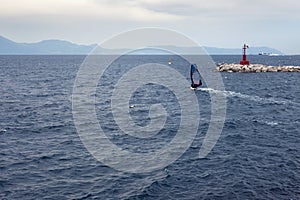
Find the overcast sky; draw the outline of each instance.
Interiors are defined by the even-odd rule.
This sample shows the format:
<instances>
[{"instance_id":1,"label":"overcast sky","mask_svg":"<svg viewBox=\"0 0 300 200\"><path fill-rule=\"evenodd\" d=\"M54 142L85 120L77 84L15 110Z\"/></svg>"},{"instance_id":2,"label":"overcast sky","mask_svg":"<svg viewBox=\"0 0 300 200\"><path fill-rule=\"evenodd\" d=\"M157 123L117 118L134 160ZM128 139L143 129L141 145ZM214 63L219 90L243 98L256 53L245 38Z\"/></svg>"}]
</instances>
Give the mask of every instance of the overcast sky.
<instances>
[{"instance_id":1,"label":"overcast sky","mask_svg":"<svg viewBox=\"0 0 300 200\"><path fill-rule=\"evenodd\" d=\"M250 46L266 46L276 48L287 54L300 54L300 1L296 0L180 0L0 0L0 35L18 42L34 42L46 39L61 39L81 44L99 43L121 32L135 28L148 27L159 27L166 28L181 32L196 41L199 45L234 48L240 48L245 42Z\"/></svg>"}]
</instances>

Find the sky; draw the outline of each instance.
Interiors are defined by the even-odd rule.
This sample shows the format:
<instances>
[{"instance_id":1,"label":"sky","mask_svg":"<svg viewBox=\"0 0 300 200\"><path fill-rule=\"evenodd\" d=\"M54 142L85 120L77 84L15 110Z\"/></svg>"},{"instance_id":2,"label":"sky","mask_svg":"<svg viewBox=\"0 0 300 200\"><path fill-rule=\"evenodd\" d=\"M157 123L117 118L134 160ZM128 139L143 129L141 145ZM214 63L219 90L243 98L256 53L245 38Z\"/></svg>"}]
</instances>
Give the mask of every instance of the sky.
<instances>
[{"instance_id":1,"label":"sky","mask_svg":"<svg viewBox=\"0 0 300 200\"><path fill-rule=\"evenodd\" d=\"M98 44L124 31L146 27L154 27L170 29L181 33L189 37L202 46L208 46L230 48L240 48L245 42L250 46L266 46L278 49L286 54L300 54L300 1L293 0L173 0L0 0L0 35L17 42L36 42L47 39L61 39L80 44Z\"/></svg>"}]
</instances>

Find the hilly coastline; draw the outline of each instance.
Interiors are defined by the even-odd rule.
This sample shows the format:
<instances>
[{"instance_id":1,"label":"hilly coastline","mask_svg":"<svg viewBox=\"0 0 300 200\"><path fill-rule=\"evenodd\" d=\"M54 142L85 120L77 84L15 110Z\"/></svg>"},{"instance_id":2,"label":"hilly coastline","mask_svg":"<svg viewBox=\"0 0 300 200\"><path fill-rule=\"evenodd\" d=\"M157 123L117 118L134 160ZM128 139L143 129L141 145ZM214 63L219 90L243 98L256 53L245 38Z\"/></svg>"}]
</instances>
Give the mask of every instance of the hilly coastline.
<instances>
[{"instance_id":1,"label":"hilly coastline","mask_svg":"<svg viewBox=\"0 0 300 200\"><path fill-rule=\"evenodd\" d=\"M96 44L86 45L80 45L63 40L44 40L39 42L33 43L18 43L4 37L0 35L0 55L84 55L88 54L97 46ZM211 55L237 55L241 54L241 48L223 48L211 47L203 46L206 52ZM247 50L248 54L257 55L262 52L283 55L285 54L279 50L273 48L267 47L252 47ZM184 50L188 52L193 51L194 47L185 47ZM108 52L111 50L107 50Z\"/></svg>"}]
</instances>

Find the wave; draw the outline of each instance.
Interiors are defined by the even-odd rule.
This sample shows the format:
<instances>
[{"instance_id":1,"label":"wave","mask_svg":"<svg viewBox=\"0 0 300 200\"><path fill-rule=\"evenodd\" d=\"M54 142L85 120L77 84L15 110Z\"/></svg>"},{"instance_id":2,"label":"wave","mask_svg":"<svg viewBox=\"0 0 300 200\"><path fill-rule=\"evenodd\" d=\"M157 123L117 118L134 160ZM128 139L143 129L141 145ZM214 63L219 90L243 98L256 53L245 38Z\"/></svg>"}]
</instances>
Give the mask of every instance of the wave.
<instances>
[{"instance_id":1,"label":"wave","mask_svg":"<svg viewBox=\"0 0 300 200\"><path fill-rule=\"evenodd\" d=\"M129 190L127 189L121 196L122 198L127 199L143 197L146 196L143 194L148 193L152 193L151 191L153 186L157 184L159 184L168 177L170 176L167 169L166 168L163 170L159 171L155 174L153 174L150 176L141 177L140 179L135 178L134 182L130 183L127 183L127 184L126 188L131 188L131 190Z\"/></svg>"},{"instance_id":2,"label":"wave","mask_svg":"<svg viewBox=\"0 0 300 200\"><path fill-rule=\"evenodd\" d=\"M271 126L275 126L279 125L279 123L274 121L257 121L257 122L265 124Z\"/></svg>"}]
</instances>

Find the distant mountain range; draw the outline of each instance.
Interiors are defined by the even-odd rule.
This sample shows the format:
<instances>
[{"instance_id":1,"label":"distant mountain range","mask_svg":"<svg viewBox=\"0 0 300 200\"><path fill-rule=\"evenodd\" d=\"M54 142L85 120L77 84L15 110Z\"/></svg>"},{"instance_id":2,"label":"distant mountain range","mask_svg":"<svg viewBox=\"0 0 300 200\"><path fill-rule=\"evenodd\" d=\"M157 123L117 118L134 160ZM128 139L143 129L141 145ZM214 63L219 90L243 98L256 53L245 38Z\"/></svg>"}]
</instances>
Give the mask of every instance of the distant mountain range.
<instances>
[{"instance_id":1,"label":"distant mountain range","mask_svg":"<svg viewBox=\"0 0 300 200\"><path fill-rule=\"evenodd\" d=\"M67 41L61 40L45 40L35 43L18 43L1 36L0 37L0 55L84 55L88 54L97 46L96 44L88 45L80 45L72 43ZM208 47L204 46L204 48L208 54L213 55L236 55L241 54L242 51L241 48L224 48ZM267 47L252 47L247 50L247 54L251 54L258 55L259 53L276 54L283 55L284 53L276 49L271 48ZM184 47L184 51L189 52L193 52L193 48L194 49L198 47ZM107 49L108 53L112 51ZM103 48L104 52L107 50ZM174 47L175 49L179 47Z\"/></svg>"}]
</instances>

